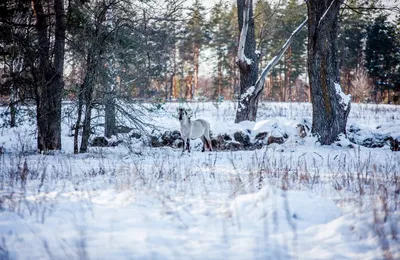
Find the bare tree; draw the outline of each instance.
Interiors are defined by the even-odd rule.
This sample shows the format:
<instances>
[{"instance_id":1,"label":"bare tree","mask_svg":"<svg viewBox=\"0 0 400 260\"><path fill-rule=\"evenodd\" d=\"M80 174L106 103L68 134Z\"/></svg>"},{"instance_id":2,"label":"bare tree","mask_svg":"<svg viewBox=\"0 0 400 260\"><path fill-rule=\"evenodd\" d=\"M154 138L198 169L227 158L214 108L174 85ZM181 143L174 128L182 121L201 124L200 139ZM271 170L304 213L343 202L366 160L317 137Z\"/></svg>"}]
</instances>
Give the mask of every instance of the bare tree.
<instances>
[{"instance_id":1,"label":"bare tree","mask_svg":"<svg viewBox=\"0 0 400 260\"><path fill-rule=\"evenodd\" d=\"M77 128L79 128L81 124L80 120L82 116L81 113L84 112L84 119L82 125L82 135L81 144L79 152L83 153L87 151L88 147L91 130L91 125L92 111L94 104L94 88L96 83L102 54L105 50L105 41L109 35L104 24L106 12L114 2L112 1L108 3L102 2L95 3L92 10L94 19L94 30L88 27L88 30L90 37L87 45L88 49L83 51L86 53L86 72L83 83L79 91L78 114L77 122L75 125L75 142L74 152L77 153L77 136L78 132ZM84 110L82 107L84 104Z\"/></svg>"},{"instance_id":2,"label":"bare tree","mask_svg":"<svg viewBox=\"0 0 400 260\"><path fill-rule=\"evenodd\" d=\"M256 52L255 30L254 26L253 7L253 0L237 0L238 12L238 18L239 28L241 32L238 50L237 63L240 73L240 94L237 112L235 122L239 122L247 120L254 121L256 117L258 104L258 97L254 94L255 85L258 75L258 56Z\"/></svg>"},{"instance_id":3,"label":"bare tree","mask_svg":"<svg viewBox=\"0 0 400 260\"><path fill-rule=\"evenodd\" d=\"M317 135L321 144L330 144L334 142L341 133L345 134L347 119L350 109L350 97L344 94L340 86L340 79L337 54L337 40L338 18L339 9L343 1L339 0L319 1L321 0L307 0L308 12L308 70L310 83L313 112L312 132Z\"/></svg>"},{"instance_id":4,"label":"bare tree","mask_svg":"<svg viewBox=\"0 0 400 260\"><path fill-rule=\"evenodd\" d=\"M276 65L295 38L306 24L307 20L300 24L285 43L275 56L271 59L263 70L259 78L257 78L258 70L258 56L255 49L254 26L253 9L251 0L238 0L237 3L238 7L239 27L241 30L239 46L238 50L237 61L240 71L240 94L237 112L235 122L237 123L246 120L255 121L256 119L259 97L264 87L265 79L272 68Z\"/></svg>"}]
</instances>

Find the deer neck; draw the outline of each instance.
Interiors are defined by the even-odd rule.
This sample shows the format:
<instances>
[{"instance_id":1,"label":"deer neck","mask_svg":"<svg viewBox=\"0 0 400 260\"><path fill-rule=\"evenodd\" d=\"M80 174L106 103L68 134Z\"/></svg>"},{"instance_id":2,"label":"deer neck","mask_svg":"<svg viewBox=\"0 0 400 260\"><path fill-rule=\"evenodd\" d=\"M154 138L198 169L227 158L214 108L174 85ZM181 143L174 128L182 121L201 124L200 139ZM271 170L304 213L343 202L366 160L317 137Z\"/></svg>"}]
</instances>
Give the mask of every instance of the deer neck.
<instances>
[{"instance_id":1,"label":"deer neck","mask_svg":"<svg viewBox=\"0 0 400 260\"><path fill-rule=\"evenodd\" d=\"M181 122L180 120L181 124L182 125L189 125L190 123L190 118L184 117L186 118L182 118Z\"/></svg>"}]
</instances>

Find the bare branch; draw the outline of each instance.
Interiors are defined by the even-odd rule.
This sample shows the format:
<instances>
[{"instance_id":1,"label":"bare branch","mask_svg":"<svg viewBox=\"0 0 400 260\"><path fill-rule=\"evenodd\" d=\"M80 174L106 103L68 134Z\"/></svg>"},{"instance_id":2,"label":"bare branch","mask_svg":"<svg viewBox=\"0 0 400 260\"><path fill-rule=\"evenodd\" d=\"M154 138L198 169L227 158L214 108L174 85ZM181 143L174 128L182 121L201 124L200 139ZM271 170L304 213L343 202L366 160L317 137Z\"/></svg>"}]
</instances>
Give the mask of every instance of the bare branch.
<instances>
[{"instance_id":1,"label":"bare branch","mask_svg":"<svg viewBox=\"0 0 400 260\"><path fill-rule=\"evenodd\" d=\"M329 6L319 20L317 28L319 28L321 25L326 19L326 18L331 10L333 9L333 5L334 7L337 1L338 3L337 7L340 7L340 4L344 1L342 0L333 0Z\"/></svg>"},{"instance_id":2,"label":"bare branch","mask_svg":"<svg viewBox=\"0 0 400 260\"><path fill-rule=\"evenodd\" d=\"M269 72L277 63L282 57L285 52L291 44L296 36L298 35L301 30L306 24L308 20L307 18L306 20L295 29L289 38L282 47L276 55L271 59L263 70L261 74L256 83L254 93L257 97L262 90L264 86L265 79Z\"/></svg>"}]
</instances>

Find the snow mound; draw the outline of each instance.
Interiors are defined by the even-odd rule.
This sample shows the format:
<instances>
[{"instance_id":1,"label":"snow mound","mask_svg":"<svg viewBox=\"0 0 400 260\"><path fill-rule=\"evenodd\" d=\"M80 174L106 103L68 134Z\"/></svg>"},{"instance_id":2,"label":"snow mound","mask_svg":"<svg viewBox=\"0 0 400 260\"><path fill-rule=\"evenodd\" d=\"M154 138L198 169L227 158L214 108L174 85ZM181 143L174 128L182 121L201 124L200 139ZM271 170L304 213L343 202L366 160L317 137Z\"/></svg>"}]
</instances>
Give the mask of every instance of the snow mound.
<instances>
[{"instance_id":1,"label":"snow mound","mask_svg":"<svg viewBox=\"0 0 400 260\"><path fill-rule=\"evenodd\" d=\"M279 232L287 232L294 229L299 230L303 230L313 225L328 223L336 218L340 217L340 212L334 202L317 196L305 191L285 191L268 186L263 188L258 192L239 196L232 201L230 205L230 210L234 219L241 224L245 223L255 225L259 225L266 220L277 228Z\"/></svg>"}]
</instances>

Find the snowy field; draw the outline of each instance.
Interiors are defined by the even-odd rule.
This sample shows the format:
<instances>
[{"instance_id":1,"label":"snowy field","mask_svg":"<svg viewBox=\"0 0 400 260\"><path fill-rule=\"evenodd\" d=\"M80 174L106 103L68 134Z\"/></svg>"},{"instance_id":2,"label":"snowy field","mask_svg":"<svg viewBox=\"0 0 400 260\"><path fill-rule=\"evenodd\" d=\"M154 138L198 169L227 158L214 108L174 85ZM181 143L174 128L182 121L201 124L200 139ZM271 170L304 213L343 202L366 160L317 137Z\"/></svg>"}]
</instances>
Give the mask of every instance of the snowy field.
<instances>
[{"instance_id":1,"label":"snowy field","mask_svg":"<svg viewBox=\"0 0 400 260\"><path fill-rule=\"evenodd\" d=\"M369 148L357 145L349 146L350 142L344 138L330 146L320 146L314 137L301 138L297 135L296 124L306 121L311 122L311 105L307 103L260 103L257 123L247 122L234 125L235 105L229 102L218 103L190 103L181 105L192 109L194 117L209 120L213 136L225 133L230 135L239 130L250 133L252 139L259 132L287 134L289 138L282 144L272 144L253 151L217 151L201 153L201 140L193 141L192 154L181 154L181 150L169 147L152 148L144 136L139 139L129 138L127 134L117 136L125 142L115 147L90 147L90 153L73 155L73 139L70 128L75 122L74 113L70 105L63 106L62 142L63 150L52 155L37 155L36 150L35 116L25 111L20 126L14 129L0 128L0 146L5 151L0 157L0 259L400 259L400 176L400 152L393 152L388 145L378 148ZM362 135L378 132L400 136L400 107L388 105L353 104L347 125L360 128ZM177 114L178 103L147 105L150 110L138 109L144 113L141 119L150 124L146 129L150 134L179 129ZM94 124L101 123L103 119L96 114ZM95 128L95 135L102 135L100 126Z\"/></svg>"}]
</instances>

